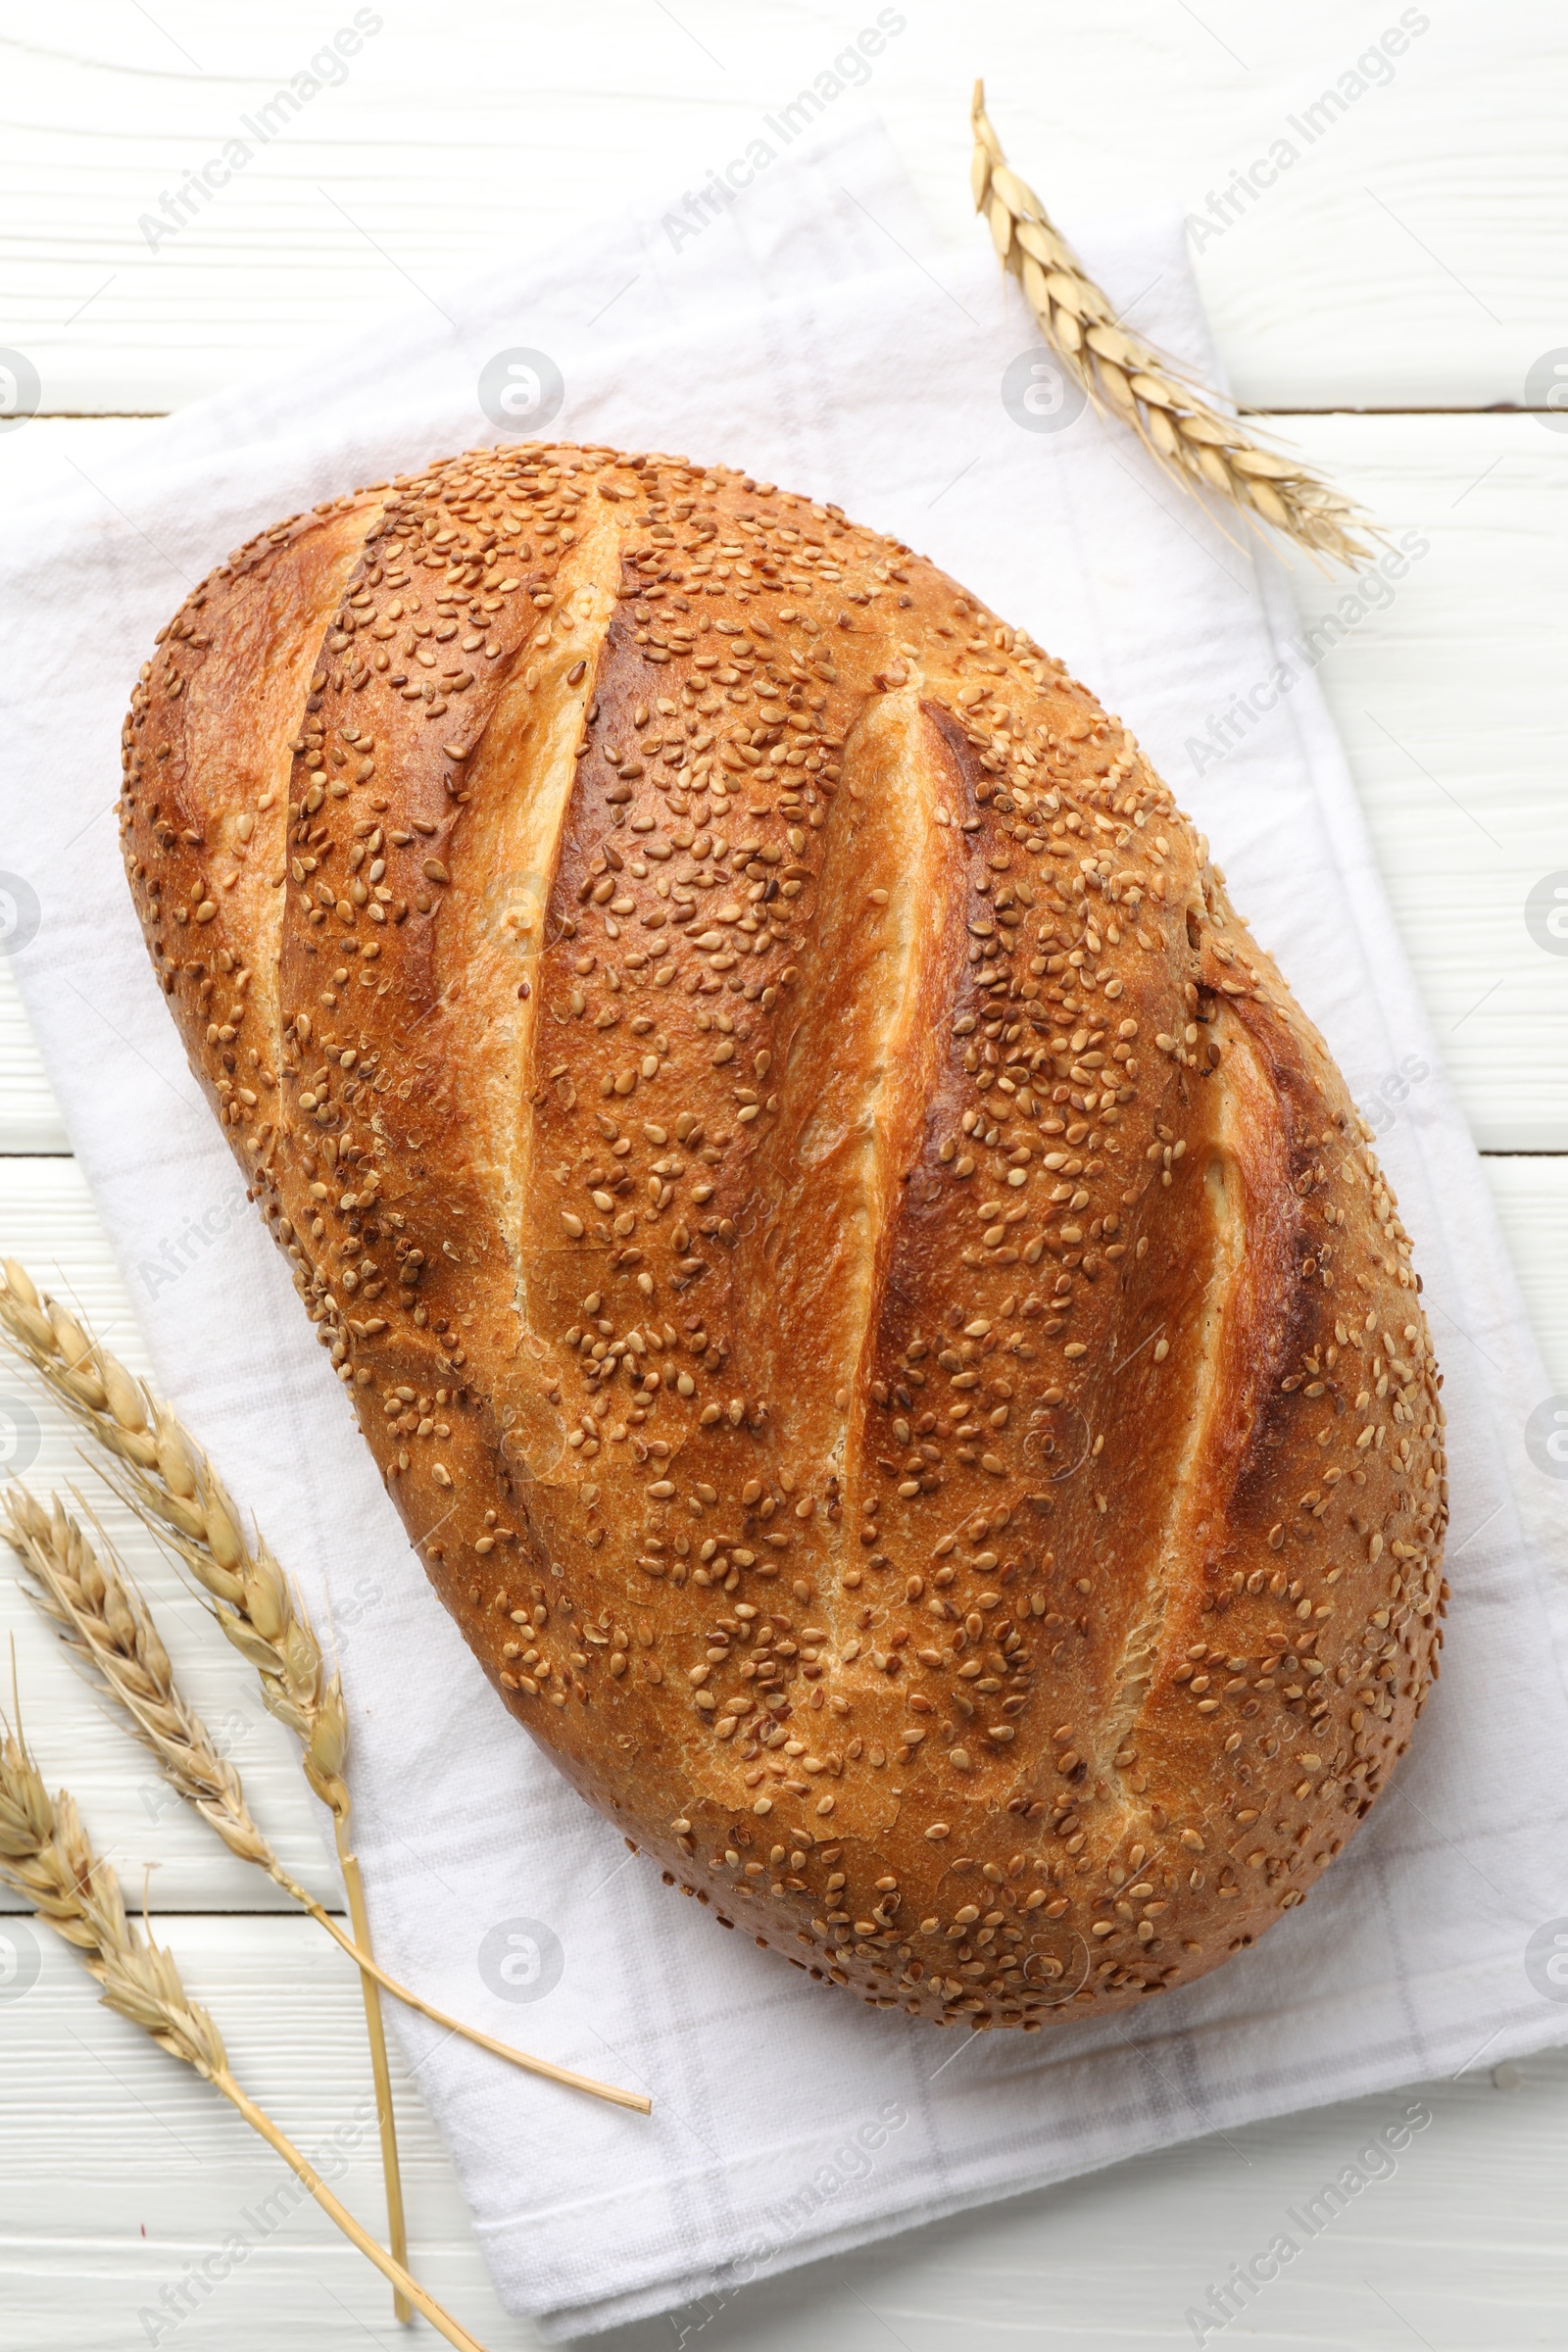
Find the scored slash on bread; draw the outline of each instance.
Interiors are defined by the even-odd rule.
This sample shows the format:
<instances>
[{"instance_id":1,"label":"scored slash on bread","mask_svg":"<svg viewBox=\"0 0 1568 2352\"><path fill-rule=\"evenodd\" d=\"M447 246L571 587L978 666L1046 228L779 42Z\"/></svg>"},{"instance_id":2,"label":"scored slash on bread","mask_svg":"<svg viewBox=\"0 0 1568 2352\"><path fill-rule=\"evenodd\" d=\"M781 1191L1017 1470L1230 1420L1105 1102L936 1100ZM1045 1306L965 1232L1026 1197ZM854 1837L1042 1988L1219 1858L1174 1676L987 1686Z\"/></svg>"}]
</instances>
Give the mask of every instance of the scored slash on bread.
<instances>
[{"instance_id":1,"label":"scored slash on bread","mask_svg":"<svg viewBox=\"0 0 1568 2352\"><path fill-rule=\"evenodd\" d=\"M915 2016L1029 2026L1116 2007L1205 1973L1297 1904L1384 1786L1438 1668L1446 1494L1439 1383L1405 1233L1342 1077L1133 737L1041 651L905 546L753 478L665 457L531 443L478 451L322 506L253 540L187 600L141 677L124 733L123 851L154 964L192 1057L434 1584L505 1702L583 1794L719 1917L811 1972Z\"/></svg>"}]
</instances>

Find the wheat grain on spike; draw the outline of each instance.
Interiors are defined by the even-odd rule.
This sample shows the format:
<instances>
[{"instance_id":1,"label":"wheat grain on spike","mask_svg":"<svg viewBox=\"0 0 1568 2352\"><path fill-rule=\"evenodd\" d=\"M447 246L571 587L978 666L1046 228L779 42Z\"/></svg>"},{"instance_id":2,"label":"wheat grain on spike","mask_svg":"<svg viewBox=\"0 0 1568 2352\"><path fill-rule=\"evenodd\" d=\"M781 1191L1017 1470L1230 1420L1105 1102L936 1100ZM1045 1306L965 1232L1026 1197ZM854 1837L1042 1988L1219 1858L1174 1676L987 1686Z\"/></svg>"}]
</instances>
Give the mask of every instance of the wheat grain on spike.
<instances>
[{"instance_id":1,"label":"wheat grain on spike","mask_svg":"<svg viewBox=\"0 0 1568 2352\"><path fill-rule=\"evenodd\" d=\"M213 2084L284 2160L340 2230L387 2277L399 2304L420 2311L458 2352L483 2352L483 2347L409 2274L407 2267L383 2250L326 2186L309 2161L244 2091L230 2071L224 2045L214 2020L186 1994L172 1954L156 1945L128 1920L116 1874L91 1848L73 1799L64 1791L51 1798L18 1729L0 1732L0 1880L34 1905L39 1915L75 1948L101 1989L103 2001Z\"/></svg>"},{"instance_id":2,"label":"wheat grain on spike","mask_svg":"<svg viewBox=\"0 0 1568 2352\"><path fill-rule=\"evenodd\" d=\"M1348 564L1371 554L1366 516L1305 463L1261 445L1252 431L1169 359L1119 324L1113 307L1052 223L1039 197L1010 167L985 109L983 82L976 81L971 108L973 143L971 181L975 207L986 219L999 259L1019 281L1032 314L1071 374L1097 408L1123 419L1166 471L1191 493L1207 488L1252 522L1261 520L1312 552Z\"/></svg>"},{"instance_id":3,"label":"wheat grain on spike","mask_svg":"<svg viewBox=\"0 0 1568 2352\"><path fill-rule=\"evenodd\" d=\"M122 1501L179 1555L197 1582L222 1634L258 1671L264 1703L297 1735L307 1782L330 1810L355 1943L368 1953L371 1943L362 1877L352 1843L350 1799L342 1772L348 1725L337 1677L327 1673L321 1649L284 1575L260 1537L252 1544L211 1462L186 1437L171 1407L157 1399L86 1333L60 1302L39 1292L21 1263L7 1258L0 1295L0 1330L75 1420L116 1462L103 1475ZM406 2267L407 2235L388 2058L376 1980L362 1969L361 1982L378 2114L391 2250ZM410 2317L396 2293L393 2306L400 2321Z\"/></svg>"},{"instance_id":4,"label":"wheat grain on spike","mask_svg":"<svg viewBox=\"0 0 1568 2352\"><path fill-rule=\"evenodd\" d=\"M204 1723L180 1691L149 1604L99 1530L96 1545L56 1496L47 1510L24 1489L13 1488L0 1502L0 1528L23 1567L24 1591L143 1746L153 1753L170 1784L203 1816L236 1856L263 1869L385 1990L433 2022L529 2072L641 2112L649 2112L650 2101L523 2053L454 2019L400 1984L355 1942L289 1873L249 1812L236 1769L220 1754Z\"/></svg>"}]
</instances>

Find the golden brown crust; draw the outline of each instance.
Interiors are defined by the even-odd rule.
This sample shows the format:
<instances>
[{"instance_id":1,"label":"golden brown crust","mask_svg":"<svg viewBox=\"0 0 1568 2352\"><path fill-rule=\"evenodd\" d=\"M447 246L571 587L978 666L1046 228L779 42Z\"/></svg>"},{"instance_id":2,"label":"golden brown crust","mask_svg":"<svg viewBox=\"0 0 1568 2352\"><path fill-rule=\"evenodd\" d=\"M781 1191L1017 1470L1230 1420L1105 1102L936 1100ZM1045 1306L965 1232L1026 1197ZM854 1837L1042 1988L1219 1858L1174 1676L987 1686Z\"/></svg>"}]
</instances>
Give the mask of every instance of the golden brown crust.
<instances>
[{"instance_id":1,"label":"golden brown crust","mask_svg":"<svg viewBox=\"0 0 1568 2352\"><path fill-rule=\"evenodd\" d=\"M1339 1073L1132 737L1055 665L907 549L763 484L667 458L529 446L472 453L279 526L203 584L161 639L125 727L124 854L157 969L206 1085L436 1586L502 1696L578 1788L705 1903L813 1973L926 2017L1026 2025L1124 2003L1204 1973L1297 1903L1384 1785L1436 1672L1445 1488L1438 1380L1404 1232Z\"/></svg>"}]
</instances>

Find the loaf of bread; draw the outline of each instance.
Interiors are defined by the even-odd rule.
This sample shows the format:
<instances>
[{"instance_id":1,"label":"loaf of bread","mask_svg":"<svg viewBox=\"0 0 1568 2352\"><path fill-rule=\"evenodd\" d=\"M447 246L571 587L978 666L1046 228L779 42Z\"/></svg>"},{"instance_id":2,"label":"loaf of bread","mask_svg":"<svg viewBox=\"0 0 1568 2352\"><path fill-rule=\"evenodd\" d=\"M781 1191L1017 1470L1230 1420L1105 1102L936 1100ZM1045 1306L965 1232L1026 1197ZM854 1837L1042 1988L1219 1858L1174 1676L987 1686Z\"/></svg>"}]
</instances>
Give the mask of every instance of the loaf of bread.
<instances>
[{"instance_id":1,"label":"loaf of bread","mask_svg":"<svg viewBox=\"0 0 1568 2352\"><path fill-rule=\"evenodd\" d=\"M1386 1785L1438 1668L1446 1493L1438 1378L1405 1231L1342 1077L1131 734L1037 646L906 548L770 484L669 457L528 444L476 450L277 524L218 568L162 633L123 730L123 854L160 986L430 1577L504 1704L672 1886L794 1966L914 2016L1027 2028L1111 2009L1202 1975L1298 1904Z\"/></svg>"}]
</instances>

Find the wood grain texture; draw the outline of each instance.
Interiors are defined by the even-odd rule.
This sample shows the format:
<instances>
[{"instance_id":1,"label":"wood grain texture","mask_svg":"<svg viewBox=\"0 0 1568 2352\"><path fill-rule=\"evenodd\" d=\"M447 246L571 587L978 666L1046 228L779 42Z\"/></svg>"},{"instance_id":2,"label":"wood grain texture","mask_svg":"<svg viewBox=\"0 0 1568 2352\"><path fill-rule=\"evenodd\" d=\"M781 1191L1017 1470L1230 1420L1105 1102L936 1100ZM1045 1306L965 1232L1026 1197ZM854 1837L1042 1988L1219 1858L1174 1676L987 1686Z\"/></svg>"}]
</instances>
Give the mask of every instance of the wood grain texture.
<instances>
[{"instance_id":1,"label":"wood grain texture","mask_svg":"<svg viewBox=\"0 0 1568 2352\"><path fill-rule=\"evenodd\" d=\"M1521 1154L1486 1157L1483 1163L1525 1299L1527 1311L1541 1347L1547 1379L1568 1396L1568 1157Z\"/></svg>"},{"instance_id":2,"label":"wood grain texture","mask_svg":"<svg viewBox=\"0 0 1568 2352\"><path fill-rule=\"evenodd\" d=\"M56 25L7 0L8 146L0 176L8 342L29 354L43 376L45 411L164 409L256 367L270 367L396 304L437 299L450 276L554 241L605 210L658 204L769 132L765 119L809 93L796 121L808 121L854 33L878 16L818 1L740 12L704 0L672 10L614 0L595 11L591 79L580 24L569 12L518 14L489 0L465 13L461 34L394 5L334 84L277 102L354 14L287 0L262 18L172 0L153 13L86 0ZM1197 262L1221 351L1242 398L1271 408L1480 406L1520 401L1529 366L1564 340L1558 290L1568 243L1560 120L1568 77L1568 27L1549 0L1431 12L1427 28L1357 71L1385 35L1430 12L1325 0L1308 22L1228 1L1114 0L1087 16L1067 0L1000 0L982 18L914 0L864 76L944 240L971 251L983 231L967 209L967 98L980 72L1009 155L1066 225L1110 206L1174 203L1208 221ZM251 155L215 193L189 197L172 234L144 228L234 139ZM824 102L833 120L858 101L850 93Z\"/></svg>"},{"instance_id":3,"label":"wood grain texture","mask_svg":"<svg viewBox=\"0 0 1568 2352\"><path fill-rule=\"evenodd\" d=\"M8 965L0 960L0 1142L8 1152L58 1154L70 1153L70 1137Z\"/></svg>"},{"instance_id":4,"label":"wood grain texture","mask_svg":"<svg viewBox=\"0 0 1568 2352\"><path fill-rule=\"evenodd\" d=\"M1541 879L1568 866L1560 809L1564 735L1557 658L1568 623L1568 583L1558 555L1568 523L1568 435L1546 431L1535 416L1310 417L1292 426L1351 492L1359 492L1392 534L1429 543L1400 580L1318 581L1299 566L1293 578L1304 630L1324 651L1316 672L1350 760L1394 913L1445 1063L1482 1151L1557 1152L1568 1148L1568 1059L1560 1050L1568 1008L1568 955L1547 952L1526 925L1527 899Z\"/></svg>"},{"instance_id":5,"label":"wood grain texture","mask_svg":"<svg viewBox=\"0 0 1568 2352\"><path fill-rule=\"evenodd\" d=\"M312 2346L393 2341L376 2275L305 2196L292 2194L284 2169L208 2087L101 2007L81 1966L47 1930L0 1915L0 1952L12 1937L32 1987L0 2008L6 2062L4 2132L8 2184L0 2256L0 2290L8 2341L43 2352L131 2352L160 2321L182 2323L163 2340L199 2348L276 2345L286 2328L303 2328ZM360 2219L378 2231L384 2219L370 2074L354 1973L314 1926L296 1917L250 1921L210 1917L159 1923L192 1995L219 2014L234 2076L318 2166ZM490 2291L449 2164L394 2045L392 2074L414 2266L421 2281L461 2312L493 2352L532 2344L533 2331L502 2316ZM236 2233L254 2249L242 2267L210 2293L162 2296ZM542 2129L547 2130L555 2086L528 2085Z\"/></svg>"}]
</instances>

